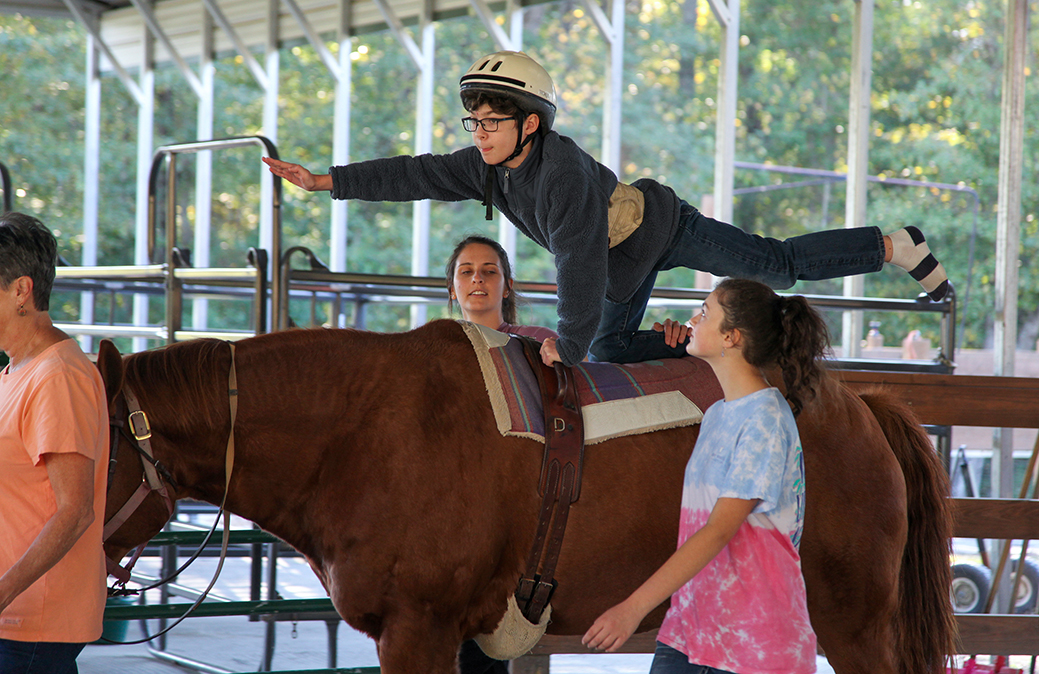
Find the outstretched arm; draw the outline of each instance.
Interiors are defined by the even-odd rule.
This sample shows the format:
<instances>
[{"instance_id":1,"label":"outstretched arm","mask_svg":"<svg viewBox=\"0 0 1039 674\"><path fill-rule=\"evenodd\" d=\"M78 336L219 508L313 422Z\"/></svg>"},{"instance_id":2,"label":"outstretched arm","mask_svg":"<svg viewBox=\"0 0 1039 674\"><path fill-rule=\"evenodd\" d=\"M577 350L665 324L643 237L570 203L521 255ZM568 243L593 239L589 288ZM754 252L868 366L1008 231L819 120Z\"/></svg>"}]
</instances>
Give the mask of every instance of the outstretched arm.
<instances>
[{"instance_id":1,"label":"outstretched arm","mask_svg":"<svg viewBox=\"0 0 1039 674\"><path fill-rule=\"evenodd\" d=\"M646 615L695 576L725 547L756 506L759 500L720 498L713 509L706 524L692 535L655 573L624 601L603 613L582 638L582 643L590 648L613 652L620 648L635 631Z\"/></svg>"},{"instance_id":2,"label":"outstretched arm","mask_svg":"<svg viewBox=\"0 0 1039 674\"><path fill-rule=\"evenodd\" d=\"M314 174L300 165L263 156L262 161L267 164L272 174L282 178L297 186L309 191L332 191L332 177L327 174Z\"/></svg>"}]
</instances>

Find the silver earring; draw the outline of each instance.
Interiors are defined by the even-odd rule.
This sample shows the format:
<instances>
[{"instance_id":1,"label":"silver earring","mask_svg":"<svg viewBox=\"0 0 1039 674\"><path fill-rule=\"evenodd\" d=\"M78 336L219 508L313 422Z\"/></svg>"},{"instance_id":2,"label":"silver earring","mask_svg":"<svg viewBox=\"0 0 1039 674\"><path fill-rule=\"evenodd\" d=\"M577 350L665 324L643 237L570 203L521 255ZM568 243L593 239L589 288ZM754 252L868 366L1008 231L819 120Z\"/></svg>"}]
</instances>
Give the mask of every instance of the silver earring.
<instances>
[{"instance_id":1,"label":"silver earring","mask_svg":"<svg viewBox=\"0 0 1039 674\"><path fill-rule=\"evenodd\" d=\"M721 353L721 357L725 357L725 347L722 347Z\"/></svg>"}]
</instances>

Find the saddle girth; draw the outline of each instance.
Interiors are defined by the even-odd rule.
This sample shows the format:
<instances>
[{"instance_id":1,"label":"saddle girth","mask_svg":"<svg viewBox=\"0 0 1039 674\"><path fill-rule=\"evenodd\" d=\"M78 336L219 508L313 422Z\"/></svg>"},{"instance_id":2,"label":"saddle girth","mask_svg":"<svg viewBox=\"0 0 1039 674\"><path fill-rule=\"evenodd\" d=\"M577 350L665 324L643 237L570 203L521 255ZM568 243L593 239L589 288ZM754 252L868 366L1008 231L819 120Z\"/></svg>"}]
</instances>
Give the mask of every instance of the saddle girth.
<instances>
[{"instance_id":1,"label":"saddle girth","mask_svg":"<svg viewBox=\"0 0 1039 674\"><path fill-rule=\"evenodd\" d=\"M539 485L542 501L536 533L527 561L526 569L519 581L516 593L517 602L526 619L537 624L555 589L554 573L563 541L570 505L579 498L584 446L583 420L572 368L557 363L551 369L541 361L539 342L525 337L520 339L524 347L524 353L536 376L543 399L545 418L545 449Z\"/></svg>"}]
</instances>

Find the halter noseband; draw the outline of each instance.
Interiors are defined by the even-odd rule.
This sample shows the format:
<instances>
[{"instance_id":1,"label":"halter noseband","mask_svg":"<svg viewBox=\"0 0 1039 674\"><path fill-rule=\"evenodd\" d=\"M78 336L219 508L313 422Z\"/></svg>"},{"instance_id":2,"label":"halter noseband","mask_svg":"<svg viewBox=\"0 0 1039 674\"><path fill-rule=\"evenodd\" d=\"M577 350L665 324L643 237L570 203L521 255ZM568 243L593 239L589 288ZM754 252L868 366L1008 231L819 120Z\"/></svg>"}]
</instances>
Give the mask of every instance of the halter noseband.
<instances>
[{"instance_id":1,"label":"halter noseband","mask_svg":"<svg viewBox=\"0 0 1039 674\"><path fill-rule=\"evenodd\" d=\"M173 515L174 507L170 492L163 478L175 489L176 485L167 469L154 458L150 442L151 430L146 413L142 410L139 401L129 386L124 384L121 396L114 405L116 409L110 417L111 437L111 453L109 469L109 486L117 463L116 456L120 436L125 437L139 455L143 471L142 482L127 501L105 524L103 532L103 543L107 541L132 515L151 492L157 492L162 496L168 512L167 518ZM106 555L107 572L117 579L117 584L122 585L129 581L132 568L143 551L145 542L134 549L131 560L123 567L117 561ZM129 433L122 419L122 412L128 410Z\"/></svg>"},{"instance_id":2,"label":"halter noseband","mask_svg":"<svg viewBox=\"0 0 1039 674\"><path fill-rule=\"evenodd\" d=\"M103 531L103 543L107 541L136 511L150 493L156 492L161 495L167 508L167 521L174 513L174 501L168 487L177 488L177 484L167 467L154 458L150 440L152 435L149 420L132 389L124 383L121 396L117 396L113 403L114 409L110 416L110 459L108 475L108 484L110 489L117 462L116 455L120 437L127 439L132 447L137 451L143 471L142 481L136 490L124 504L105 524ZM234 430L237 411L238 395L235 362L235 344L228 342L231 352L228 393L230 401L230 427L225 464L225 493L220 507L223 512L234 461ZM115 586L124 586L130 579L132 569L148 542L144 542L135 548L129 562L124 567L106 554L107 572L116 578ZM227 545L227 526L225 520L224 549ZM129 433L123 420L125 414L129 425ZM214 529L219 519L219 515L214 522ZM183 567L173 574L178 576ZM193 561L197 557L197 553L188 562ZM117 593L122 590L109 588ZM203 545L209 541L208 535Z\"/></svg>"}]
</instances>

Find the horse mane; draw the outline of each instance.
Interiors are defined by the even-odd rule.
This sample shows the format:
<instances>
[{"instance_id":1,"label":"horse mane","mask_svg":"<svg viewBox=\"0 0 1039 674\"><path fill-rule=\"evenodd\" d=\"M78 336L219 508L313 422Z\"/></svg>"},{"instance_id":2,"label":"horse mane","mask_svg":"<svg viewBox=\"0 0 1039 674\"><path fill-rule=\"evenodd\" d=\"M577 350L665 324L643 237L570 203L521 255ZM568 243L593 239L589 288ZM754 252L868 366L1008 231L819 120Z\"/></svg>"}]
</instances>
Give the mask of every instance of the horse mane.
<instances>
[{"instance_id":1,"label":"horse mane","mask_svg":"<svg viewBox=\"0 0 1039 674\"><path fill-rule=\"evenodd\" d=\"M187 432L189 418L193 427L200 422L214 428L226 424L227 396L227 374L229 370L230 350L226 342L214 339L199 339L129 355L124 362L124 385L130 385L149 415L163 419L168 429L176 433ZM148 383L146 388L137 383L143 381Z\"/></svg>"}]
</instances>

